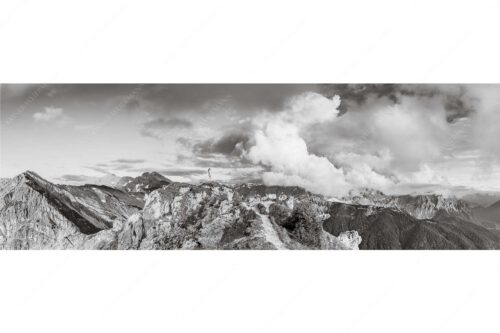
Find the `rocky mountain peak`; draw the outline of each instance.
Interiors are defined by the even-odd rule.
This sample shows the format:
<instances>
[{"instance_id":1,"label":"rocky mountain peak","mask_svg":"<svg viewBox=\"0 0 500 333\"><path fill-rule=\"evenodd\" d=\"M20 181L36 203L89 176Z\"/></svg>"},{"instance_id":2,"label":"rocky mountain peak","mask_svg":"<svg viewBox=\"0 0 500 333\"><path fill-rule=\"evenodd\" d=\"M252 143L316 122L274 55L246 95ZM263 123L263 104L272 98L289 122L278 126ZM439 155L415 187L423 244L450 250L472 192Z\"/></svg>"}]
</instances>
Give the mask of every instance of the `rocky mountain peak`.
<instances>
[{"instance_id":1,"label":"rocky mountain peak","mask_svg":"<svg viewBox=\"0 0 500 333\"><path fill-rule=\"evenodd\" d=\"M134 189L145 190L141 193L130 192L106 186L92 185L73 186L52 184L33 172L26 172L16 177L9 188L2 188L0 204L0 248L18 249L41 248L141 249L178 249L182 248L205 249L356 249L362 240L355 230L334 235L325 231L322 226L328 202L297 187L255 185L234 187L215 182L204 183L199 185L173 182L158 173L148 173L127 180ZM139 194L145 200L140 204Z\"/></svg>"},{"instance_id":2,"label":"rocky mountain peak","mask_svg":"<svg viewBox=\"0 0 500 333\"><path fill-rule=\"evenodd\" d=\"M0 247L20 249L29 248L59 248L72 247L79 241L84 241L85 235L91 235L112 228L115 222L125 221L127 217L142 208L142 203L135 198L127 195L120 191L109 187L93 185L74 186L53 184L32 171L26 171L13 178L0 188Z\"/></svg>"},{"instance_id":3,"label":"rocky mountain peak","mask_svg":"<svg viewBox=\"0 0 500 333\"><path fill-rule=\"evenodd\" d=\"M364 189L351 192L349 196L343 199L347 202L358 205L392 208L403 211L418 219L431 219L437 217L443 218L446 217L454 217L466 220L473 220L471 208L465 201L452 197L446 197L440 194L426 194L404 195L387 195L380 191L369 189Z\"/></svg>"},{"instance_id":4,"label":"rocky mountain peak","mask_svg":"<svg viewBox=\"0 0 500 333\"><path fill-rule=\"evenodd\" d=\"M124 177L117 183L117 187L127 192L136 192L149 193L164 186L166 186L172 183L172 181L164 176L157 172L146 172L141 175L135 178L129 177Z\"/></svg>"},{"instance_id":5,"label":"rocky mountain peak","mask_svg":"<svg viewBox=\"0 0 500 333\"><path fill-rule=\"evenodd\" d=\"M11 249L54 248L124 249L343 249L372 248L496 248L500 243L497 235L474 222L467 204L460 200L436 194L408 195L387 195L377 190L363 189L351 193L345 202L334 202L295 186L270 186L259 184L230 185L216 182L196 184L173 182L159 173L147 172L135 178L123 176L121 185L114 187L90 184L79 186L53 184L31 171L27 171L0 185L0 248Z\"/></svg>"},{"instance_id":6,"label":"rocky mountain peak","mask_svg":"<svg viewBox=\"0 0 500 333\"><path fill-rule=\"evenodd\" d=\"M157 172L153 171L154 172L144 172L141 176L141 177L146 178L153 178L162 180L166 180L170 181L169 179L165 177L161 174Z\"/></svg>"},{"instance_id":7,"label":"rocky mountain peak","mask_svg":"<svg viewBox=\"0 0 500 333\"><path fill-rule=\"evenodd\" d=\"M49 186L52 184L46 180L36 173L28 170L16 176L9 180L4 183L6 187L12 187L24 185L30 185L34 186L43 187Z\"/></svg>"},{"instance_id":8,"label":"rocky mountain peak","mask_svg":"<svg viewBox=\"0 0 500 333\"><path fill-rule=\"evenodd\" d=\"M27 170L18 175L13 178L15 180L22 181L31 180L29 179L36 180L44 180L43 178L33 171Z\"/></svg>"},{"instance_id":9,"label":"rocky mountain peak","mask_svg":"<svg viewBox=\"0 0 500 333\"><path fill-rule=\"evenodd\" d=\"M342 198L343 201L350 202L363 205L374 205L386 201L388 196L381 191L369 188L362 188L360 189L354 189L350 191L347 197Z\"/></svg>"}]
</instances>

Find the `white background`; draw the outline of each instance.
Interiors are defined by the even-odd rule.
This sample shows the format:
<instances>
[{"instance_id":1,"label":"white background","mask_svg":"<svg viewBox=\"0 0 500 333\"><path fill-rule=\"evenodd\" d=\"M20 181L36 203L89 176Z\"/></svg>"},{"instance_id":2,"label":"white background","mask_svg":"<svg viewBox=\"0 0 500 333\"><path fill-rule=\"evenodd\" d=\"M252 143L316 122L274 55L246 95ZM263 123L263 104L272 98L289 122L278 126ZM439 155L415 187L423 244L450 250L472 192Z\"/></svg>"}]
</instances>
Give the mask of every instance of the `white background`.
<instances>
[{"instance_id":1,"label":"white background","mask_svg":"<svg viewBox=\"0 0 500 333\"><path fill-rule=\"evenodd\" d=\"M0 83L180 82L233 83L255 82L340 83L401 83L496 83L500 81L499 1L299 1L92 1L0 1ZM0 331L5 332L267 332L497 332L500 271L499 252L478 251L282 252L125 252L31 251L27 252L0 252Z\"/></svg>"}]
</instances>

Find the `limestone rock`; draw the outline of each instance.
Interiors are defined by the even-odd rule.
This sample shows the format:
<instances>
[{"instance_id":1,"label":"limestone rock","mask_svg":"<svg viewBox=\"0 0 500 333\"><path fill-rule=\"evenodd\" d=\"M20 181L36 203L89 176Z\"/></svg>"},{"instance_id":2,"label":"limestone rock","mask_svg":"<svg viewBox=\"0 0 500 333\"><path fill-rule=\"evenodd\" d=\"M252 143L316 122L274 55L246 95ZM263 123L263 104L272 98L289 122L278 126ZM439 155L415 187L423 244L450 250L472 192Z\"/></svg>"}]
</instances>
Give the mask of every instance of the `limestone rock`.
<instances>
[{"instance_id":1,"label":"limestone rock","mask_svg":"<svg viewBox=\"0 0 500 333\"><path fill-rule=\"evenodd\" d=\"M328 202L299 188L291 187L253 185L249 184L233 187L212 182L197 185L169 182L160 179L159 187L148 192L144 186L143 201L135 192L95 185L73 186L51 184L33 172L27 172L7 181L3 181L0 193L0 248L8 249L176 249L357 249L360 241L356 232L342 234L337 237L325 231L322 226Z\"/></svg>"}]
</instances>

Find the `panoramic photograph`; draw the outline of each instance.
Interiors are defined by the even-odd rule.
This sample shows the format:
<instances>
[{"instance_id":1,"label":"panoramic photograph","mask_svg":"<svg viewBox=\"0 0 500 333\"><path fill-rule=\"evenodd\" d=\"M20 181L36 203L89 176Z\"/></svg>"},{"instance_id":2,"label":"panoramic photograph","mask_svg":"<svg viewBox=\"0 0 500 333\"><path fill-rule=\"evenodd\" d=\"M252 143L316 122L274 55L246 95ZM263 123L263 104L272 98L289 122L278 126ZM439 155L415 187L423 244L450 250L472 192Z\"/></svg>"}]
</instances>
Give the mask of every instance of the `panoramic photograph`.
<instances>
[{"instance_id":1,"label":"panoramic photograph","mask_svg":"<svg viewBox=\"0 0 500 333\"><path fill-rule=\"evenodd\" d=\"M500 114L500 85L461 84L1 84L0 89L0 250L55 249L132 250L304 250L499 249L500 245Z\"/></svg>"}]
</instances>

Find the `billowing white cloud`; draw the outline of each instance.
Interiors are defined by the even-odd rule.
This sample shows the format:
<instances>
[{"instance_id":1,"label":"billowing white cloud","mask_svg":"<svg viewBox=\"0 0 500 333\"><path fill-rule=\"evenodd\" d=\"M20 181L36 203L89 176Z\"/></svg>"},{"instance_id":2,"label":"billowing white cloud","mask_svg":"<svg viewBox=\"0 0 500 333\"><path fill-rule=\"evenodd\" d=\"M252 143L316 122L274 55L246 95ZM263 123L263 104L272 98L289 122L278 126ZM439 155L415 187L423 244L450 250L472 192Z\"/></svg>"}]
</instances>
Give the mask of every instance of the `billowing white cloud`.
<instances>
[{"instance_id":1,"label":"billowing white cloud","mask_svg":"<svg viewBox=\"0 0 500 333\"><path fill-rule=\"evenodd\" d=\"M248 150L245 157L254 163L259 163L269 168L269 171L263 173L263 181L268 184L291 185L301 186L311 191L331 196L344 196L351 188L359 186L383 186L391 182L386 177L374 171L372 167L366 163L351 164L345 169L334 165L327 157L318 155L310 152L306 142L302 136L304 132L309 130L317 124L326 124L337 121L340 98L336 96L330 99L315 93L306 93L291 99L283 111L279 113L264 113L254 119L255 128L252 145Z\"/></svg>"},{"instance_id":2,"label":"billowing white cloud","mask_svg":"<svg viewBox=\"0 0 500 333\"><path fill-rule=\"evenodd\" d=\"M431 184L445 188L451 186L463 186L487 190L500 190L500 182L498 176L498 162L500 158L500 130L500 85L475 85L457 86L432 86L433 93L416 92L397 96L397 101L371 94L358 108L354 105L336 121L316 128L314 132L307 133L306 141L312 151L329 157L335 165L346 170L353 168L358 170L365 164L378 174L386 175L386 179L394 182L394 187L388 182L382 182L391 189L404 185L413 186L427 185Z\"/></svg>"},{"instance_id":3,"label":"billowing white cloud","mask_svg":"<svg viewBox=\"0 0 500 333\"><path fill-rule=\"evenodd\" d=\"M332 196L343 196L353 188L367 187L390 191L396 186L403 184L427 184L448 183L446 176L436 171L433 166L441 160L445 145L450 135L450 127L442 101L437 98L417 98L402 96L397 103L372 103L374 109L350 112L340 116L338 110L341 99L337 96L331 99L315 93L307 93L292 98L281 113L264 113L253 120L255 128L251 145L245 156L252 162L266 166L270 170L263 173L263 181L268 184L294 185L302 186L311 191Z\"/></svg>"},{"instance_id":4,"label":"billowing white cloud","mask_svg":"<svg viewBox=\"0 0 500 333\"><path fill-rule=\"evenodd\" d=\"M419 169L421 164L433 159L439 156L443 140L447 137L448 124L445 119L444 109L440 109L436 107L425 108L415 105L410 101L404 101L398 105L391 106L374 112L371 118L372 132L375 136L375 141L377 145L376 149L389 149L397 167L412 170Z\"/></svg>"},{"instance_id":5,"label":"billowing white cloud","mask_svg":"<svg viewBox=\"0 0 500 333\"><path fill-rule=\"evenodd\" d=\"M413 172L406 174L400 174L398 178L399 178L400 182L408 184L444 184L449 182L443 175L438 174L435 170L428 165L427 164L423 164L418 171Z\"/></svg>"},{"instance_id":6,"label":"billowing white cloud","mask_svg":"<svg viewBox=\"0 0 500 333\"><path fill-rule=\"evenodd\" d=\"M445 110L441 104L431 99L425 103L417 103L414 98L403 97L401 102L387 105L380 105L380 103L373 103L374 107L368 110L349 112L338 118L338 120L319 129L320 133L311 133L321 137L320 142L313 141L313 149L333 158L335 163L348 164L350 160L345 161L346 153L364 156L365 162L378 171L385 173L404 170L409 172L419 170L422 164L430 162L434 159L440 157L442 146L449 134L449 124L446 120Z\"/></svg>"},{"instance_id":7,"label":"billowing white cloud","mask_svg":"<svg viewBox=\"0 0 500 333\"><path fill-rule=\"evenodd\" d=\"M64 113L62 108L50 107L45 107L44 111L42 112L37 112L33 114L33 118L35 122L44 123L54 123L58 125L63 125L67 123L69 119Z\"/></svg>"},{"instance_id":8,"label":"billowing white cloud","mask_svg":"<svg viewBox=\"0 0 500 333\"><path fill-rule=\"evenodd\" d=\"M305 142L300 136L297 126L278 120L267 122L264 128L256 131L254 136L255 144L248 152L247 157L255 163L261 163L271 168L271 170L263 173L263 179L266 184L297 185L318 193L333 195L343 193L348 189L348 185L344 179L343 171L335 167L326 157L322 157L309 153Z\"/></svg>"}]
</instances>

